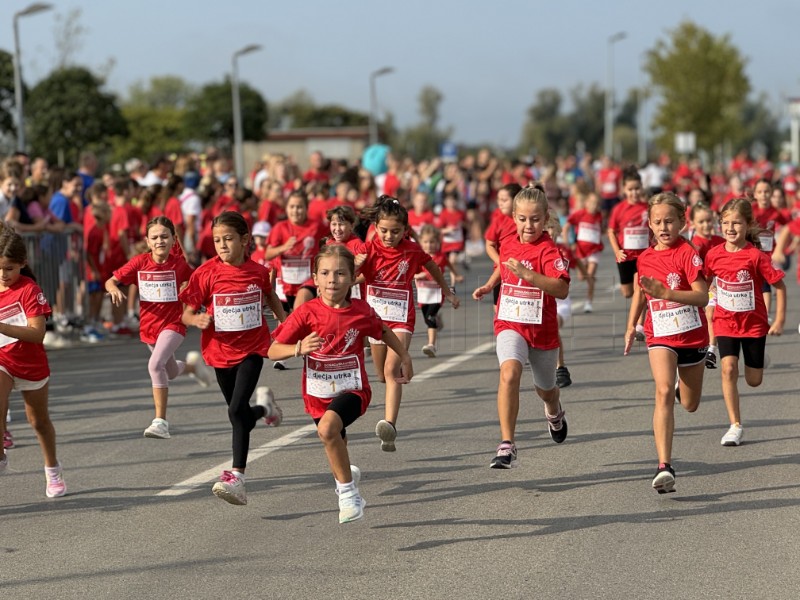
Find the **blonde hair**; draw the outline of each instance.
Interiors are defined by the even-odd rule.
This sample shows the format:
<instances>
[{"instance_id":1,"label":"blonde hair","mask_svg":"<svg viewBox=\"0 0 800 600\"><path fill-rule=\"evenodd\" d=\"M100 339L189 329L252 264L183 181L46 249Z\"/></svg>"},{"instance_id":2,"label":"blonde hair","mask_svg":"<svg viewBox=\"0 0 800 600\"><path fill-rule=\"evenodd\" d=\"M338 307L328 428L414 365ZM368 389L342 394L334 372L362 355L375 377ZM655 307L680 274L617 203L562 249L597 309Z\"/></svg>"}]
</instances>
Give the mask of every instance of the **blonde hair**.
<instances>
[{"instance_id":1,"label":"blonde hair","mask_svg":"<svg viewBox=\"0 0 800 600\"><path fill-rule=\"evenodd\" d=\"M543 185L539 182L535 182L522 189L513 197L512 212L516 212L517 205L523 202L536 204L542 209L545 214L548 214L549 204Z\"/></svg>"},{"instance_id":2,"label":"blonde hair","mask_svg":"<svg viewBox=\"0 0 800 600\"><path fill-rule=\"evenodd\" d=\"M433 225L429 224L424 224L420 230L418 237L421 242L424 237L432 237L436 240L437 244L441 244L441 232L438 228Z\"/></svg>"},{"instance_id":3,"label":"blonde hair","mask_svg":"<svg viewBox=\"0 0 800 600\"><path fill-rule=\"evenodd\" d=\"M545 229L551 232L551 237L554 239L561 235L562 231L562 228L560 220L556 214L550 213L546 224Z\"/></svg>"},{"instance_id":4,"label":"blonde hair","mask_svg":"<svg viewBox=\"0 0 800 600\"><path fill-rule=\"evenodd\" d=\"M671 192L661 192L651 197L648 201L648 218L649 220L652 208L657 205L666 205L672 207L681 222L685 223L685 206L678 196Z\"/></svg>"},{"instance_id":5,"label":"blonde hair","mask_svg":"<svg viewBox=\"0 0 800 600\"><path fill-rule=\"evenodd\" d=\"M747 226L746 239L757 248L761 248L759 234L762 230L756 223L753 215L752 204L749 198L735 198L727 202L720 210L720 221L724 218L725 214L733 212L740 214L746 222Z\"/></svg>"}]
</instances>

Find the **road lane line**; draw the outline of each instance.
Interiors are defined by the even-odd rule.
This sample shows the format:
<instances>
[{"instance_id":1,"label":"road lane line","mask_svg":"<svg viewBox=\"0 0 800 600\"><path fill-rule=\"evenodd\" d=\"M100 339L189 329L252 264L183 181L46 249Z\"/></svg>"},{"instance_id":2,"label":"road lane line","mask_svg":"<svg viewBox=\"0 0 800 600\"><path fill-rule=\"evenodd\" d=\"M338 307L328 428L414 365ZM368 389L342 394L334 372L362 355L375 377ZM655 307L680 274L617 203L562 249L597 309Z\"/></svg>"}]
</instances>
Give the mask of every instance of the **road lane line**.
<instances>
[{"instance_id":1,"label":"road lane line","mask_svg":"<svg viewBox=\"0 0 800 600\"><path fill-rule=\"evenodd\" d=\"M180 496L191 492L216 479L222 470L229 469L230 460L200 473L156 494L156 496ZM312 423L307 425L249 451L248 456L248 464L282 448L286 447L300 440L316 431L316 425ZM490 341L451 358L424 371L413 378L411 383L425 381L494 347L495 341Z\"/></svg>"}]
</instances>

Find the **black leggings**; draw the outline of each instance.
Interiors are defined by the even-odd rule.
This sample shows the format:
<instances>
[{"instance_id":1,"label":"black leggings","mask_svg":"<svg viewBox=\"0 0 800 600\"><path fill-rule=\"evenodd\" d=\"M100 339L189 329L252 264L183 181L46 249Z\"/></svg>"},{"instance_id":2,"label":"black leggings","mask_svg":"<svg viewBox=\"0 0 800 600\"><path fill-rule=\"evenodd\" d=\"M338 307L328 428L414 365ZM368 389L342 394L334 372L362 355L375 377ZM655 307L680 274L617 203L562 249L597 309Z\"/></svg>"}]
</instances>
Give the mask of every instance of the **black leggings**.
<instances>
[{"instance_id":1,"label":"black leggings","mask_svg":"<svg viewBox=\"0 0 800 600\"><path fill-rule=\"evenodd\" d=\"M263 357L256 355L248 355L243 361L234 367L226 368L215 368L216 378L228 406L228 414L232 427L232 441L233 457L232 468L245 470L249 447L250 433L259 419L264 417L264 410L261 406L251 407L249 403L258 382L263 363Z\"/></svg>"},{"instance_id":2,"label":"black leggings","mask_svg":"<svg viewBox=\"0 0 800 600\"><path fill-rule=\"evenodd\" d=\"M421 310L425 323L429 329L438 329L437 316L442 304L421 304Z\"/></svg>"}]
</instances>

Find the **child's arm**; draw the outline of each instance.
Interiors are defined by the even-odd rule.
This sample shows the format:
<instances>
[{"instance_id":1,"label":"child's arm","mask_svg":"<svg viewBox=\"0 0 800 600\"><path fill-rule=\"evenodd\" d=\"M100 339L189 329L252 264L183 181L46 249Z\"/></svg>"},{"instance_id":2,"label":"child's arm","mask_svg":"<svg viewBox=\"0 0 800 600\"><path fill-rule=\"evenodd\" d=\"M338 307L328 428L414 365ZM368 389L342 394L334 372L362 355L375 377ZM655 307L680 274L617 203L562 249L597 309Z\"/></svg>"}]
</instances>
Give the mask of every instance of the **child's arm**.
<instances>
[{"instance_id":1,"label":"child's arm","mask_svg":"<svg viewBox=\"0 0 800 600\"><path fill-rule=\"evenodd\" d=\"M432 259L430 260L422 266L428 271L433 278L441 288L444 296L451 304L454 308L458 308L460 303L458 298L451 291L449 286L444 279L441 271Z\"/></svg>"},{"instance_id":2,"label":"child's arm","mask_svg":"<svg viewBox=\"0 0 800 600\"><path fill-rule=\"evenodd\" d=\"M485 249L486 253L496 266L499 264L499 252L495 241L485 240Z\"/></svg>"},{"instance_id":3,"label":"child's arm","mask_svg":"<svg viewBox=\"0 0 800 600\"><path fill-rule=\"evenodd\" d=\"M569 282L564 279L549 277L527 268L514 258L510 258L504 264L513 274L522 279L546 293L559 299L565 299L569 292Z\"/></svg>"},{"instance_id":4,"label":"child's arm","mask_svg":"<svg viewBox=\"0 0 800 600\"><path fill-rule=\"evenodd\" d=\"M278 256L283 254L292 248L293 248L297 241L296 236L291 236L283 245L279 246L268 246L265 252L265 260L271 260Z\"/></svg>"},{"instance_id":5,"label":"child's arm","mask_svg":"<svg viewBox=\"0 0 800 600\"><path fill-rule=\"evenodd\" d=\"M614 252L617 262L624 262L627 258L627 256L623 249L620 247L616 237L616 233L613 228L609 227L607 230L608 239L611 247Z\"/></svg>"},{"instance_id":6,"label":"child's arm","mask_svg":"<svg viewBox=\"0 0 800 600\"><path fill-rule=\"evenodd\" d=\"M105 283L105 288L109 295L111 301L113 305L117 306L121 305L122 301L126 299L126 295L119 289L119 280L112 276Z\"/></svg>"},{"instance_id":7,"label":"child's arm","mask_svg":"<svg viewBox=\"0 0 800 600\"><path fill-rule=\"evenodd\" d=\"M487 283L480 287L475 289L472 295L473 299L480 301L483 296L491 292L498 284L501 276L499 267L492 272L492 273Z\"/></svg>"},{"instance_id":8,"label":"child's arm","mask_svg":"<svg viewBox=\"0 0 800 600\"><path fill-rule=\"evenodd\" d=\"M783 280L781 280L773 284L776 292L776 309L775 318L772 323L768 332L769 335L774 335L778 336L782 334L785 321L786 303L786 286Z\"/></svg>"},{"instance_id":9,"label":"child's arm","mask_svg":"<svg viewBox=\"0 0 800 600\"><path fill-rule=\"evenodd\" d=\"M624 355L628 355L632 346L635 337L636 329L636 325L638 322L645 305L645 296L640 286L634 280L634 292L629 313L625 337Z\"/></svg>"},{"instance_id":10,"label":"child's arm","mask_svg":"<svg viewBox=\"0 0 800 600\"><path fill-rule=\"evenodd\" d=\"M292 344L288 343L273 342L270 346L268 352L268 358L272 360L283 360L294 357L304 356L321 348L323 344L322 338L315 332L312 332L304 338Z\"/></svg>"},{"instance_id":11,"label":"child's arm","mask_svg":"<svg viewBox=\"0 0 800 600\"><path fill-rule=\"evenodd\" d=\"M793 238L790 247L788 244L791 233L789 227L783 227L775 241L775 246L772 255L772 262L777 265L783 264L785 258L786 250L791 249L796 243L797 238Z\"/></svg>"},{"instance_id":12,"label":"child's arm","mask_svg":"<svg viewBox=\"0 0 800 600\"><path fill-rule=\"evenodd\" d=\"M413 368L411 358L404 345L388 326L384 324L382 326L383 331L382 340L386 345L398 355L401 361L401 377L395 378L395 382L402 384L410 382L413 376Z\"/></svg>"},{"instance_id":13,"label":"child's arm","mask_svg":"<svg viewBox=\"0 0 800 600\"><path fill-rule=\"evenodd\" d=\"M213 319L208 313L203 313L197 312L192 306L185 305L182 317L182 322L188 326L194 326L202 330L208 329Z\"/></svg>"},{"instance_id":14,"label":"child's arm","mask_svg":"<svg viewBox=\"0 0 800 600\"><path fill-rule=\"evenodd\" d=\"M448 261L446 266L453 276L455 281L459 283L464 281L464 277L460 273L456 267L456 265Z\"/></svg>"},{"instance_id":15,"label":"child's arm","mask_svg":"<svg viewBox=\"0 0 800 600\"><path fill-rule=\"evenodd\" d=\"M690 305L700 307L705 307L708 303L708 286L705 278L701 276L691 284L692 290L673 290L667 287L661 282L653 278L643 276L638 279L641 286L647 294L654 298L662 299L686 305Z\"/></svg>"},{"instance_id":16,"label":"child's arm","mask_svg":"<svg viewBox=\"0 0 800 600\"><path fill-rule=\"evenodd\" d=\"M26 342L37 344L41 344L43 342L46 330L46 317L41 315L39 316L27 316L28 323L26 326L9 324L0 322L0 334Z\"/></svg>"}]
</instances>

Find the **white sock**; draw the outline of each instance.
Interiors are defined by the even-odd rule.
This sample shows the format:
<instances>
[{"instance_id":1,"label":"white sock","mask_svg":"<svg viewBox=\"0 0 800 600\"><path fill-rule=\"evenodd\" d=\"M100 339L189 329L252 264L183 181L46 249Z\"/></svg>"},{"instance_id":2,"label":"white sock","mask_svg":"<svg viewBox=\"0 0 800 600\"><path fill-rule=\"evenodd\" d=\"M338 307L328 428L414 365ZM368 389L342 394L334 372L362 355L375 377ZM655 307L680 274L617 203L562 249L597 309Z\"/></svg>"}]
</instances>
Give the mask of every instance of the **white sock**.
<instances>
[{"instance_id":1,"label":"white sock","mask_svg":"<svg viewBox=\"0 0 800 600\"><path fill-rule=\"evenodd\" d=\"M718 349L716 345L709 345L708 348L708 352L715 353L715 355L718 351Z\"/></svg>"},{"instance_id":2,"label":"white sock","mask_svg":"<svg viewBox=\"0 0 800 600\"><path fill-rule=\"evenodd\" d=\"M245 473L237 471L231 471L235 477L236 476L243 484L245 481Z\"/></svg>"},{"instance_id":3,"label":"white sock","mask_svg":"<svg viewBox=\"0 0 800 600\"><path fill-rule=\"evenodd\" d=\"M355 483L351 481L347 483L342 483L337 480L336 485L337 492L340 494L356 490Z\"/></svg>"}]
</instances>

